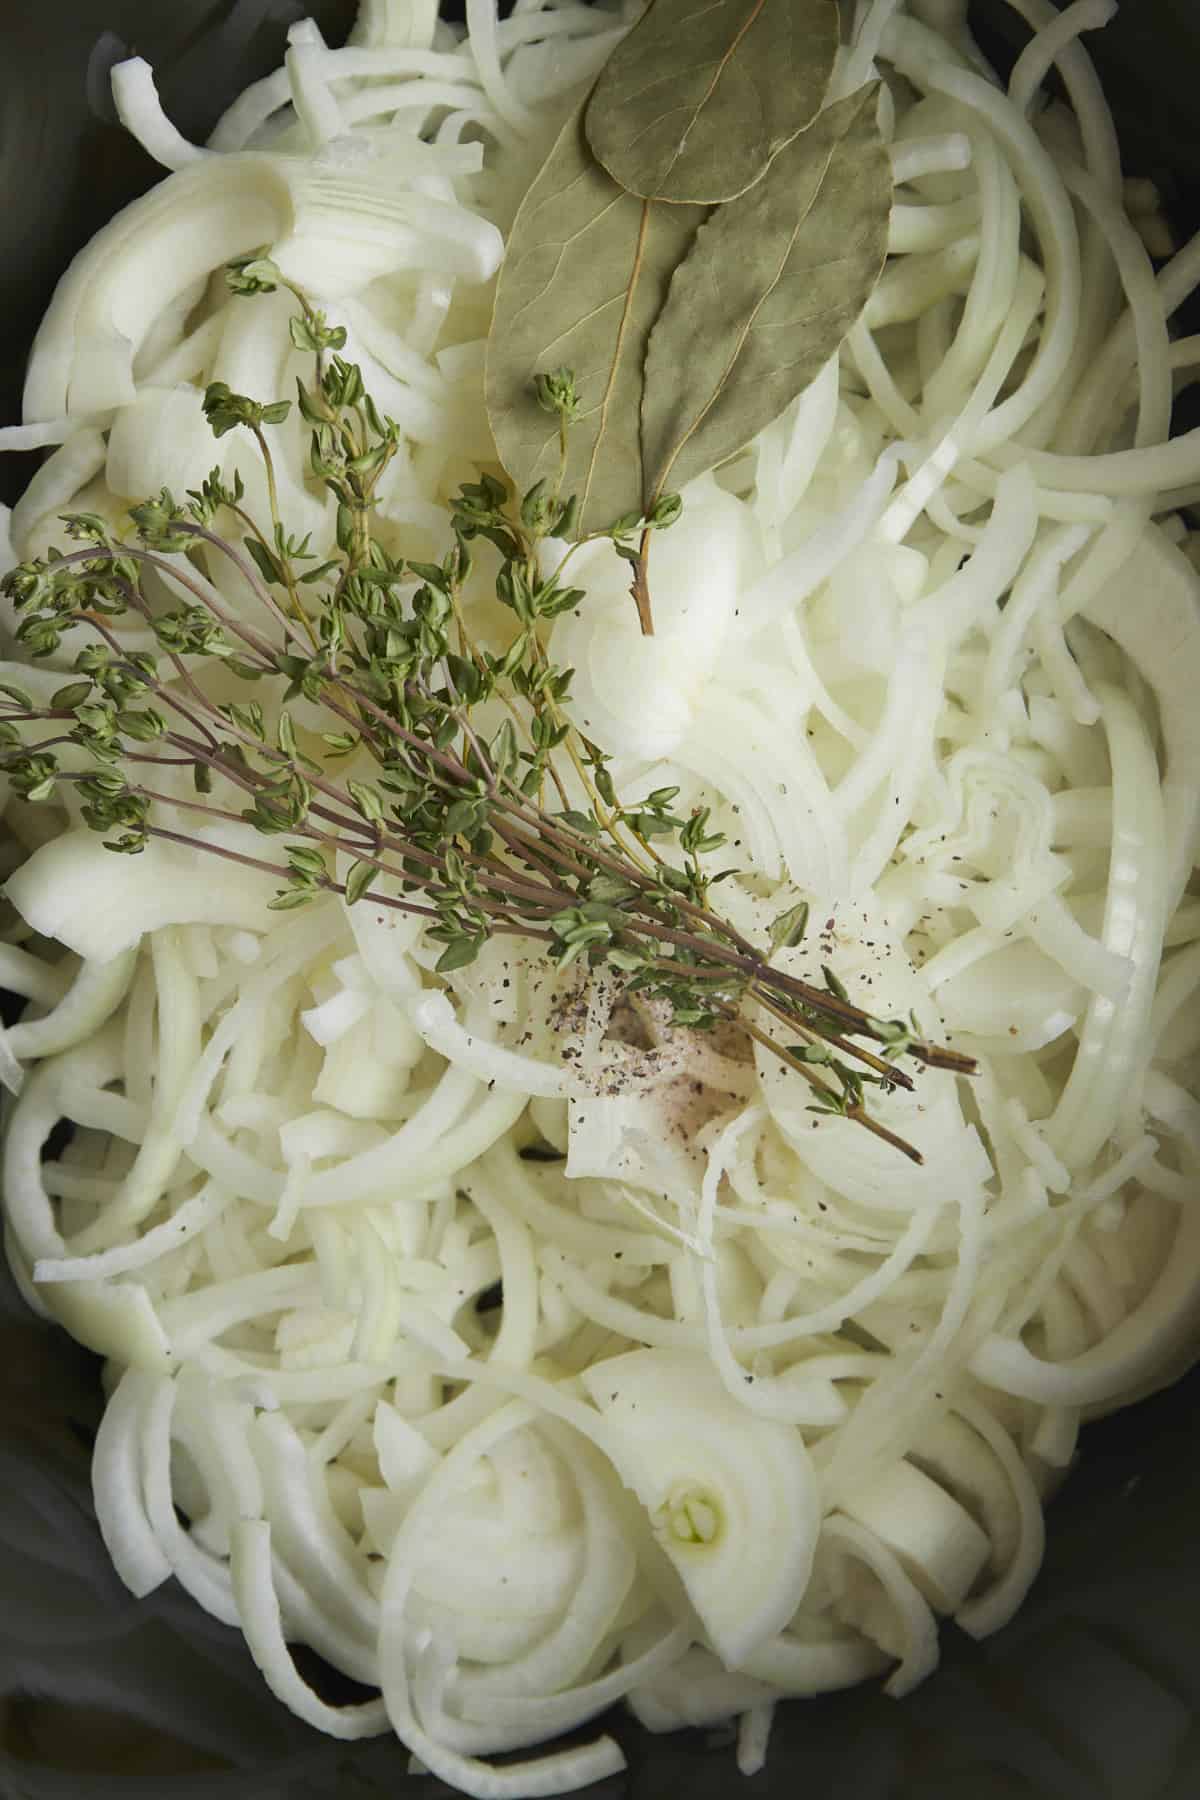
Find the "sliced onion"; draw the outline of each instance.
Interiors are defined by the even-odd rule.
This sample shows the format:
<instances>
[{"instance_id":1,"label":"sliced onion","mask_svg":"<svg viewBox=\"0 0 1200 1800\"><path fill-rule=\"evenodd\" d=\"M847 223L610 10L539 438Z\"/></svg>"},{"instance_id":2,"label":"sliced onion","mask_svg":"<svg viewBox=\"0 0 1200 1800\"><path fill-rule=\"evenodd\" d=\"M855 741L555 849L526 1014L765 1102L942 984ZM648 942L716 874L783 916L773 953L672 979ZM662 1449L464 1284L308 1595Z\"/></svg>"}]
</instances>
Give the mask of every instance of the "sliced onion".
<instances>
[{"instance_id":1,"label":"sliced onion","mask_svg":"<svg viewBox=\"0 0 1200 1800\"><path fill-rule=\"evenodd\" d=\"M153 159L169 170L179 169L203 160L212 153L187 141L169 121L163 111L151 67L142 57L136 57L115 64L111 71L112 92L118 115L123 125Z\"/></svg>"},{"instance_id":2,"label":"sliced onion","mask_svg":"<svg viewBox=\"0 0 1200 1800\"><path fill-rule=\"evenodd\" d=\"M1173 908L1180 899L1197 852L1200 829L1200 726L1193 697L1200 659L1200 578L1188 560L1153 527L1144 530L1131 556L1124 558L1112 578L1086 602L1086 616L1118 642L1155 692L1166 753L1163 799L1171 862L1168 903ZM1131 593L1139 597L1135 615L1128 604Z\"/></svg>"},{"instance_id":3,"label":"sliced onion","mask_svg":"<svg viewBox=\"0 0 1200 1800\"><path fill-rule=\"evenodd\" d=\"M1182 1349L1192 1343L1200 1327L1200 1281L1196 1273L1200 1251L1200 1215L1192 1208L1181 1213L1172 1249L1148 1294L1111 1333L1090 1349L1059 1363L1038 1357L1018 1339L991 1336L971 1358L970 1369L983 1384L1040 1404L1080 1406L1114 1402L1152 1377L1155 1370L1169 1367Z\"/></svg>"},{"instance_id":4,"label":"sliced onion","mask_svg":"<svg viewBox=\"0 0 1200 1800\"><path fill-rule=\"evenodd\" d=\"M564 1071L531 1057L507 1049L459 1023L446 996L435 990L426 990L413 1005L408 1016L423 1040L454 1064L470 1069L484 1082L516 1093L551 1098L564 1096L566 1090L566 1076Z\"/></svg>"},{"instance_id":5,"label":"sliced onion","mask_svg":"<svg viewBox=\"0 0 1200 1800\"><path fill-rule=\"evenodd\" d=\"M781 1631L799 1605L811 1571L818 1521L816 1487L807 1453L798 1431L745 1413L727 1394L703 1355L647 1349L613 1359L585 1372L584 1383L613 1433L617 1466L649 1514L658 1541L678 1573L718 1655L734 1668L759 1644Z\"/></svg>"},{"instance_id":6,"label":"sliced onion","mask_svg":"<svg viewBox=\"0 0 1200 1800\"><path fill-rule=\"evenodd\" d=\"M937 1625L928 1605L893 1554L871 1532L837 1513L827 1519L822 1532L822 1555L833 1560L835 1610L899 1661L885 1684L885 1692L899 1699L908 1693L932 1672L938 1661Z\"/></svg>"},{"instance_id":7,"label":"sliced onion","mask_svg":"<svg viewBox=\"0 0 1200 1800\"><path fill-rule=\"evenodd\" d=\"M902 1459L865 1486L842 1498L842 1511L886 1545L897 1557L923 1595L938 1612L954 1612L966 1598L988 1557L989 1541L967 1512L943 1489L910 1462Z\"/></svg>"},{"instance_id":8,"label":"sliced onion","mask_svg":"<svg viewBox=\"0 0 1200 1800\"><path fill-rule=\"evenodd\" d=\"M382 1699L344 1707L332 1707L321 1701L297 1672L285 1639L281 1613L272 1573L270 1524L262 1520L242 1520L236 1528L233 1539L231 1573L240 1621L249 1649L269 1688L293 1713L327 1735L346 1741L382 1734L388 1729L388 1715Z\"/></svg>"},{"instance_id":9,"label":"sliced onion","mask_svg":"<svg viewBox=\"0 0 1200 1800\"><path fill-rule=\"evenodd\" d=\"M170 1577L172 1568L150 1525L146 1510L140 1458L140 1438L145 1410L156 1388L153 1376L131 1369L124 1374L108 1404L98 1430L93 1453L92 1477L97 1519L109 1554L121 1579L135 1596L142 1598Z\"/></svg>"},{"instance_id":10,"label":"sliced onion","mask_svg":"<svg viewBox=\"0 0 1200 1800\"><path fill-rule=\"evenodd\" d=\"M265 932L274 917L268 907L272 894L271 878L214 857L206 866L206 880L194 880L192 853L156 840L137 858L106 855L96 834L83 830L65 834L38 850L8 882L7 893L12 902L41 935L56 938L85 958L108 963L135 944L143 933L167 924L198 923L228 925ZM213 843L240 846L248 837L255 851L260 843L255 833L225 829L212 833Z\"/></svg>"}]
</instances>

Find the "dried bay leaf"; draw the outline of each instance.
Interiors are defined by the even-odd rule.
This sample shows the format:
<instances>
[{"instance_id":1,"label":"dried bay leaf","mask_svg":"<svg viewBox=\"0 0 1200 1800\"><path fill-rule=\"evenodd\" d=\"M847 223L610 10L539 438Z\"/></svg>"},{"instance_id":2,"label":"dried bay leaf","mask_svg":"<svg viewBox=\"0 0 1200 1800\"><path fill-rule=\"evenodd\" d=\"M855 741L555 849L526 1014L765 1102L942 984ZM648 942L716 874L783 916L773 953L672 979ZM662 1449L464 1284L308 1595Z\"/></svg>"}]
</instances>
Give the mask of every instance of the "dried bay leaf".
<instances>
[{"instance_id":1,"label":"dried bay leaf","mask_svg":"<svg viewBox=\"0 0 1200 1800\"><path fill-rule=\"evenodd\" d=\"M813 122L825 97L840 39L837 0L654 0L647 14L618 46L601 73L587 107L585 126L593 153L621 186L640 197L677 203L709 204L730 200L757 182L783 146Z\"/></svg>"},{"instance_id":2,"label":"dried bay leaf","mask_svg":"<svg viewBox=\"0 0 1200 1800\"><path fill-rule=\"evenodd\" d=\"M665 299L668 283L705 215L703 208L657 206L624 193L595 161L587 147L581 108L567 123L517 212L499 277L487 355L486 400L497 449L505 469L522 492L544 477L556 481L560 464L559 424L536 403L532 376L565 365L574 371L582 408L569 433L564 493L578 493L577 533L606 529L618 516L641 513L643 486L640 428L644 358L649 335Z\"/></svg>"},{"instance_id":3,"label":"dried bay leaf","mask_svg":"<svg viewBox=\"0 0 1200 1800\"><path fill-rule=\"evenodd\" d=\"M677 269L647 348L642 416L642 455L647 504L668 488L676 490L736 452L784 410L835 353L868 299L884 266L892 193L891 166L876 124L877 82L832 106L777 156L760 182L736 200L713 211Z\"/></svg>"}]
</instances>

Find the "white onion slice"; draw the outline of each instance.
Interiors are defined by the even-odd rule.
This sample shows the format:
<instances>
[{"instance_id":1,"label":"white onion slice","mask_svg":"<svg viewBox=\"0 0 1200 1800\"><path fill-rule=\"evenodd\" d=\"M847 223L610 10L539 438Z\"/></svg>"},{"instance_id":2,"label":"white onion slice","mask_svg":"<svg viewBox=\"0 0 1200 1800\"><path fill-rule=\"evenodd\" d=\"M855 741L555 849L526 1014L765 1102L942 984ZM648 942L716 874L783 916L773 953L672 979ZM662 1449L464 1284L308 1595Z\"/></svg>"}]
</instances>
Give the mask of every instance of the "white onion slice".
<instances>
[{"instance_id":1,"label":"white onion slice","mask_svg":"<svg viewBox=\"0 0 1200 1800\"><path fill-rule=\"evenodd\" d=\"M143 1411L154 1390L153 1378L132 1369L126 1371L108 1404L98 1430L93 1455L92 1479L97 1518L107 1549L121 1579L134 1595L142 1598L170 1577L172 1569L147 1519L139 1453Z\"/></svg>"},{"instance_id":2,"label":"white onion slice","mask_svg":"<svg viewBox=\"0 0 1200 1800\"><path fill-rule=\"evenodd\" d=\"M121 123L151 156L168 170L179 169L206 159L212 153L188 142L168 120L162 108L151 66L144 58L136 57L115 64L111 72L112 94Z\"/></svg>"},{"instance_id":3,"label":"white onion slice","mask_svg":"<svg viewBox=\"0 0 1200 1800\"><path fill-rule=\"evenodd\" d=\"M798 1431L746 1414L730 1398L704 1356L646 1349L606 1362L584 1374L584 1383L612 1432L618 1467L650 1515L658 1541L677 1570L717 1652L728 1666L735 1667L758 1645L780 1632L798 1607L810 1574L817 1527L817 1495L809 1461Z\"/></svg>"},{"instance_id":4,"label":"white onion slice","mask_svg":"<svg viewBox=\"0 0 1200 1800\"><path fill-rule=\"evenodd\" d=\"M241 1625L254 1660L273 1693L296 1715L331 1737L347 1741L378 1735L388 1729L388 1714L381 1699L344 1707L332 1707L321 1701L297 1672L286 1642L272 1571L270 1525L264 1520L243 1520L237 1526L233 1537L231 1572Z\"/></svg>"}]
</instances>

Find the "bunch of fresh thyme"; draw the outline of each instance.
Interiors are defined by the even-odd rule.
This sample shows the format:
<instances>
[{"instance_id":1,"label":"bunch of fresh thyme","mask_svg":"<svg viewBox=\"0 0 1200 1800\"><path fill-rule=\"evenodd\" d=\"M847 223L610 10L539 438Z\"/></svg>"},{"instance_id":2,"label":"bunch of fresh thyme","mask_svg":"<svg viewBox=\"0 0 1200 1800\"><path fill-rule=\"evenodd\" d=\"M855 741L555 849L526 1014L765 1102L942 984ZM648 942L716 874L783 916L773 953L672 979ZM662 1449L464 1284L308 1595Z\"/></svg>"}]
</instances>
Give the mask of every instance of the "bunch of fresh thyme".
<instances>
[{"instance_id":1,"label":"bunch of fresh thyme","mask_svg":"<svg viewBox=\"0 0 1200 1800\"><path fill-rule=\"evenodd\" d=\"M865 1110L865 1085L912 1087L899 1058L969 1073L970 1060L922 1041L915 1023L879 1018L856 1006L828 968L820 989L771 966L771 952L801 941L808 909L797 905L776 921L767 947L748 941L712 908L707 858L725 842L702 807L680 817L672 787L625 805L615 791L607 757L572 725L564 709L573 673L549 661L542 627L586 596L540 568L541 540L568 532L575 501L543 481L517 501L490 473L463 487L451 505L451 549L437 565L392 557L371 531L379 479L399 447L399 428L373 405L358 368L339 355L347 336L293 288L299 308L290 325L293 344L314 357L312 384L298 383L297 406L311 430L310 474L337 499L336 554L322 561L281 520L269 431L289 415L291 402L261 403L213 383L203 403L214 434L249 430L263 457L272 516L266 530L247 513L240 476L227 486L217 471L181 505L166 490L130 510L131 532L117 539L96 515L66 516L65 532L80 547L19 565L3 584L23 616L17 634L32 658L49 657L73 627L91 627L71 679L42 707L13 684L0 689L0 765L26 801L51 800L61 783L77 788L85 820L115 852L138 853L155 837L261 869L283 882L273 906L292 909L330 892L426 918L445 973L467 965L496 932L539 941L560 968L579 958L617 970L628 989L667 1000L677 1025L703 1029L730 1018L812 1086L814 1110L850 1117L919 1162L918 1153ZM460 600L478 538L499 550L496 595L516 621L512 640L499 656L473 642ZM252 856L161 822L163 807L207 821L248 821L263 837L285 839L282 861ZM538 378L538 400L559 418L564 449L577 400L569 370ZM230 266L227 280L244 297L290 285L261 254ZM208 659L249 690L265 682L273 701L211 699L196 671ZM254 623L232 611L210 576L217 558L231 563L260 610ZM633 534L666 527L679 515L678 497L668 496L650 519L618 519L605 535L628 557ZM157 642L160 655L126 649L113 624L134 614ZM154 770L191 768L194 798L159 791ZM288 708L300 697L324 710L329 729L305 733ZM485 701L505 714L489 734L479 721ZM587 804L572 806L566 780L568 763ZM788 1029L786 1045L765 1030L764 1013ZM68 745L84 755L84 766L62 766ZM341 881L336 853L352 859ZM31 742L35 721L51 732Z\"/></svg>"}]
</instances>

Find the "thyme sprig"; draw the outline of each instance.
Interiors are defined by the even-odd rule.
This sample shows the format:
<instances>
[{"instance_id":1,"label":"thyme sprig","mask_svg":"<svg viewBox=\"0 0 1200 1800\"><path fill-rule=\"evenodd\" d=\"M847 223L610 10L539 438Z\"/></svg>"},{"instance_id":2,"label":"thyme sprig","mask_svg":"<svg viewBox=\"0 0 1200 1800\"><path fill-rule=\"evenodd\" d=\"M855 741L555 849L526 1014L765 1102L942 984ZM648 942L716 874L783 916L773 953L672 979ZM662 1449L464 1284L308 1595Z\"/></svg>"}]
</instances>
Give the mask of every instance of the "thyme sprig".
<instances>
[{"instance_id":1,"label":"thyme sprig","mask_svg":"<svg viewBox=\"0 0 1200 1800\"><path fill-rule=\"evenodd\" d=\"M867 1110L867 1087L913 1087L900 1059L969 1073L970 1060L926 1042L914 1022L877 1017L855 1004L829 968L819 988L772 964L773 954L802 940L808 917L803 903L780 915L765 946L750 942L712 907L713 855L726 844L705 807L680 810L675 786L622 799L605 753L572 725L567 709L573 672L551 661L546 626L587 599L565 580L566 561L545 573L542 547L570 529L576 498L542 481L520 497L486 470L451 501L447 553L436 563L392 555L373 529L380 480L401 444L399 427L374 406L358 367L341 357L346 337L296 289L291 340L315 360L294 401L310 430L309 472L337 501L335 545L324 560L282 520L271 437L294 403L257 400L213 383L203 402L214 435L248 431L265 463L270 520L260 525L246 511L244 483L215 471L182 502L166 490L132 508L122 535L92 513L63 519L72 547L19 565L3 584L21 614L18 636L31 658L55 655L68 632L89 628L71 678L43 706L12 684L0 689L0 760L18 796L37 803L73 786L85 821L115 853L138 854L155 837L267 871L281 883L272 906L292 910L330 893L422 917L446 975L469 964L496 933L538 941L560 970L578 961L615 972L625 990L667 1003L675 1025L704 1030L730 1019L812 1087L813 1110L853 1119L918 1162L919 1154ZM500 652L473 641L462 600L481 539L499 553L494 594L512 616L512 637ZM603 536L644 566L644 537L675 522L680 502L667 495L647 518L616 520ZM229 287L246 297L288 284L261 254L230 266ZM565 443L575 407L573 376L565 369L538 380L539 402L558 413ZM282 842L278 858L240 851L211 829L235 821ZM116 625L132 617L158 650L131 650ZM224 597L234 576L251 605ZM177 770L191 769L192 794L180 791Z\"/></svg>"}]
</instances>

